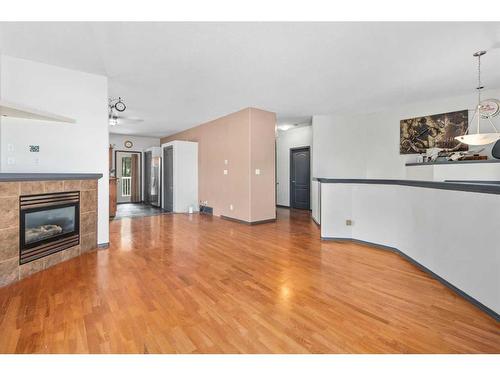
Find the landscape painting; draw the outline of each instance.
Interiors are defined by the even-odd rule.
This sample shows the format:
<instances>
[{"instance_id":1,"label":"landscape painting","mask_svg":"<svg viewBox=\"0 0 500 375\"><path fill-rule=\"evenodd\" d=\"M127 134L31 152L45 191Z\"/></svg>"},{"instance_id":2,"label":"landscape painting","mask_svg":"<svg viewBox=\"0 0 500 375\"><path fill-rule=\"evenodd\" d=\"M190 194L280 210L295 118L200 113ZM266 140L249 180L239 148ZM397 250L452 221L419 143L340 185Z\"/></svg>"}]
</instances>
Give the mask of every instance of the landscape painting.
<instances>
[{"instance_id":1,"label":"landscape painting","mask_svg":"<svg viewBox=\"0 0 500 375\"><path fill-rule=\"evenodd\" d=\"M468 125L468 110L459 111L446 113L426 116L402 120L400 122L400 154L408 154L425 153L427 149L436 147L451 151L464 151L468 150L468 146L457 141L454 138L466 133Z\"/></svg>"}]
</instances>

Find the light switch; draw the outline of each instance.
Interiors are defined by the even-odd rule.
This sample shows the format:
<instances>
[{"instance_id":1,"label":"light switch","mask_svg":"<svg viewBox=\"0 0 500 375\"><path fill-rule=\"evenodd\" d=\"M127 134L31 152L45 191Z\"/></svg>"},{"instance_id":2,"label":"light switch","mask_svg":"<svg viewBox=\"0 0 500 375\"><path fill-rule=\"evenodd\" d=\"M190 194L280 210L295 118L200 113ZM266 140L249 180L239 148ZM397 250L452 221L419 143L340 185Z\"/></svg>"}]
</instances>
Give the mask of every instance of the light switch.
<instances>
[{"instance_id":1,"label":"light switch","mask_svg":"<svg viewBox=\"0 0 500 375\"><path fill-rule=\"evenodd\" d=\"M255 173L256 175L260 175L261 173L260 169L255 169Z\"/></svg>"},{"instance_id":2,"label":"light switch","mask_svg":"<svg viewBox=\"0 0 500 375\"><path fill-rule=\"evenodd\" d=\"M14 144L10 143L7 145L7 148L8 152L14 152Z\"/></svg>"},{"instance_id":3,"label":"light switch","mask_svg":"<svg viewBox=\"0 0 500 375\"><path fill-rule=\"evenodd\" d=\"M234 210L234 206L231 204L230 203L230 207L229 207L232 212Z\"/></svg>"},{"instance_id":4,"label":"light switch","mask_svg":"<svg viewBox=\"0 0 500 375\"><path fill-rule=\"evenodd\" d=\"M15 163L15 158L13 157L8 157L7 160L7 164L10 165L14 165Z\"/></svg>"},{"instance_id":5,"label":"light switch","mask_svg":"<svg viewBox=\"0 0 500 375\"><path fill-rule=\"evenodd\" d=\"M225 176L226 175L228 174L228 170L226 169L225 168L223 172Z\"/></svg>"},{"instance_id":6,"label":"light switch","mask_svg":"<svg viewBox=\"0 0 500 375\"><path fill-rule=\"evenodd\" d=\"M224 161L225 166L226 165L228 165L228 161L226 158Z\"/></svg>"}]
</instances>

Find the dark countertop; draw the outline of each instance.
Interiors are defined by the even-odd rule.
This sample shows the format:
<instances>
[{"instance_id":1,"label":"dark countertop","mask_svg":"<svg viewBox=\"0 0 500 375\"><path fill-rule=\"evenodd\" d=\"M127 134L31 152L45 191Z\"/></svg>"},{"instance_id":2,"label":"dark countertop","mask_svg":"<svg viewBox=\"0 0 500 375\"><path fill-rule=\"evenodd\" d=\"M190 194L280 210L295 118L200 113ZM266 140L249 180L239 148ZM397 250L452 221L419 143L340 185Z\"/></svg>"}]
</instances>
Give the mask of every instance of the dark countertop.
<instances>
[{"instance_id":1,"label":"dark countertop","mask_svg":"<svg viewBox=\"0 0 500 375\"><path fill-rule=\"evenodd\" d=\"M500 163L500 159L489 159L487 160L470 160L452 161L444 160L432 162L424 162L420 163L414 162L407 163L404 165L409 166L423 166L438 165L459 164L475 164Z\"/></svg>"},{"instance_id":2,"label":"dark countertop","mask_svg":"<svg viewBox=\"0 0 500 375\"><path fill-rule=\"evenodd\" d=\"M35 181L58 180L75 180L96 179L100 179L104 174L92 173L0 173L0 182L13 181Z\"/></svg>"},{"instance_id":3,"label":"dark countertop","mask_svg":"<svg viewBox=\"0 0 500 375\"><path fill-rule=\"evenodd\" d=\"M365 184L394 185L416 187L460 191L491 194L500 194L500 185L499 181L431 181L409 180L383 179L347 179L325 178L314 178L313 180L318 181L321 183L330 183Z\"/></svg>"}]
</instances>

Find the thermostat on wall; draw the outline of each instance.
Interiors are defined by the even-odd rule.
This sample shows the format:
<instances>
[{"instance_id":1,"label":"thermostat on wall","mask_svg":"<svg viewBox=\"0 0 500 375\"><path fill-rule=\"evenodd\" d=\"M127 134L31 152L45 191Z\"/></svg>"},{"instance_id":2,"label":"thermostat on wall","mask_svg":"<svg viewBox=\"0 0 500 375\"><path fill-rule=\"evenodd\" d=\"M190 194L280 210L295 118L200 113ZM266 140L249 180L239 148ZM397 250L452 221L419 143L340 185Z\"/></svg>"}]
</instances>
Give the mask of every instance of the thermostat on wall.
<instances>
[{"instance_id":1,"label":"thermostat on wall","mask_svg":"<svg viewBox=\"0 0 500 375\"><path fill-rule=\"evenodd\" d=\"M29 145L29 151L32 152L39 152L40 150L40 146L38 145Z\"/></svg>"}]
</instances>

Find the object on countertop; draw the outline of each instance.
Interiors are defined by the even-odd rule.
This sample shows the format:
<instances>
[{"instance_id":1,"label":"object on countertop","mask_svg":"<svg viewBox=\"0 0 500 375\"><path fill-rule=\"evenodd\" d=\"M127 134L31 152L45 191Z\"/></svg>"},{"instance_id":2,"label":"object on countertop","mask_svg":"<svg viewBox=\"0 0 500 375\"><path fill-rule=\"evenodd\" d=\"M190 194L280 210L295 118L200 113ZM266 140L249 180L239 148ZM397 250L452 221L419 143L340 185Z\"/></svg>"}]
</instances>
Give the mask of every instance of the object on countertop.
<instances>
[{"instance_id":1,"label":"object on countertop","mask_svg":"<svg viewBox=\"0 0 500 375\"><path fill-rule=\"evenodd\" d=\"M496 142L492 150L492 156L497 159L500 159L500 140Z\"/></svg>"}]
</instances>

